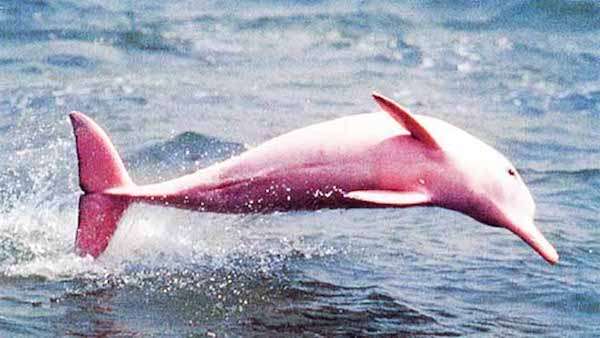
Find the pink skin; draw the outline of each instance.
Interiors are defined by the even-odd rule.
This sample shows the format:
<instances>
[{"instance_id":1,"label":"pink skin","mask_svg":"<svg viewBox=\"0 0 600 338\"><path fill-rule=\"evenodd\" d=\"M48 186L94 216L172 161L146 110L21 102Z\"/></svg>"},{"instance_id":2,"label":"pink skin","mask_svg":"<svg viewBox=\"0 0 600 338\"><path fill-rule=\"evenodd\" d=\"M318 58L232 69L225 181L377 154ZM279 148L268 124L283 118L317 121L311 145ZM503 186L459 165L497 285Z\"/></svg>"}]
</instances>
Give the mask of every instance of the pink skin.
<instances>
[{"instance_id":1,"label":"pink skin","mask_svg":"<svg viewBox=\"0 0 600 338\"><path fill-rule=\"evenodd\" d=\"M78 252L96 257L104 251L123 211L133 202L156 204L188 209L228 213L239 213L328 208L436 206L458 211L489 225L504 227L518 235L551 264L558 262L558 254L533 224L535 204L527 188L510 162L492 148L465 132L440 120L412 114L388 98L374 93L374 98L386 113L353 115L299 129L275 138L238 156L174 180L150 185L138 186L132 183L106 134L85 115L75 112L70 115L75 130L80 166L80 183L85 193L80 204L80 222L76 245Z\"/></svg>"}]
</instances>

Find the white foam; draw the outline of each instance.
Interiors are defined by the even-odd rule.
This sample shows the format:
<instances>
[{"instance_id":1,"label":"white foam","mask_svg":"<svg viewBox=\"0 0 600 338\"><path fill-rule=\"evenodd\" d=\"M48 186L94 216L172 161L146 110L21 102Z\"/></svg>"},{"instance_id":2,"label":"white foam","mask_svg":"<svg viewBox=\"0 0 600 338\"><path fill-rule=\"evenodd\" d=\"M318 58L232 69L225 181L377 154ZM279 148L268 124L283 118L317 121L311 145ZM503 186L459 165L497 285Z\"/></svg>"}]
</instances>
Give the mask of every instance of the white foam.
<instances>
[{"instance_id":1,"label":"white foam","mask_svg":"<svg viewBox=\"0 0 600 338\"><path fill-rule=\"evenodd\" d=\"M236 250L242 242L239 224L241 217L236 215L221 215L180 210L166 207L133 204L125 213L104 255L107 258L113 259L124 258L130 259L133 257L163 255L174 255L186 257L197 255L221 256Z\"/></svg>"}]
</instances>

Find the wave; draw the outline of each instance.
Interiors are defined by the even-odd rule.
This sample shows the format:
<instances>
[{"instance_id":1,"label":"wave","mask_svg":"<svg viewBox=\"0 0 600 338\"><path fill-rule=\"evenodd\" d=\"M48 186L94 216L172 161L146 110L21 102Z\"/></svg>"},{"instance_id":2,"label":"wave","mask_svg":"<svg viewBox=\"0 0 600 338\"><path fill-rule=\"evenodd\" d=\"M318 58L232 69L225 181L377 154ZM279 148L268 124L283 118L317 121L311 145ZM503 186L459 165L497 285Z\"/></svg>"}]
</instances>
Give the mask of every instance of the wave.
<instances>
[{"instance_id":1,"label":"wave","mask_svg":"<svg viewBox=\"0 0 600 338\"><path fill-rule=\"evenodd\" d=\"M90 42L104 42L113 46L129 50L155 51L166 52L178 55L187 55L191 49L191 43L177 39L165 38L158 29L126 30L114 30L92 29L81 30L75 29L54 29L20 28L18 27L4 26L4 28L0 28L0 39L17 41L21 42L25 41L34 42L45 42L58 39L63 40L70 40Z\"/></svg>"},{"instance_id":2,"label":"wave","mask_svg":"<svg viewBox=\"0 0 600 338\"><path fill-rule=\"evenodd\" d=\"M24 42L43 42L57 40L71 40L95 43L99 42L128 50L155 51L183 55L189 52L191 44L187 41L172 37L167 37L163 32L166 27L160 20L154 21L137 18L135 13L131 10L106 7L95 5L86 6L77 2L19 1L7 1L0 4L0 15L3 11L11 15L0 16L0 40Z\"/></svg>"},{"instance_id":3,"label":"wave","mask_svg":"<svg viewBox=\"0 0 600 338\"><path fill-rule=\"evenodd\" d=\"M498 4L488 4L488 12L497 13L481 20L448 20L445 24L446 27L455 29L466 30L491 30L511 28L531 28L543 31L562 31L566 30L575 31L594 31L600 29L600 21L597 19L600 15L600 7L596 1L582 1L550 0L541 2L520 1L515 4L507 3L503 6L498 6Z\"/></svg>"},{"instance_id":4,"label":"wave","mask_svg":"<svg viewBox=\"0 0 600 338\"><path fill-rule=\"evenodd\" d=\"M557 175L564 176L579 177L585 179L596 178L600 178L600 169L596 168L582 168L584 169L566 170L558 170L554 169L548 170L524 169L523 171L526 173L540 174L549 175Z\"/></svg>"},{"instance_id":5,"label":"wave","mask_svg":"<svg viewBox=\"0 0 600 338\"><path fill-rule=\"evenodd\" d=\"M128 156L128 158L135 162L139 161L144 165L147 161L151 162L176 161L182 160L187 161L195 161L205 159L215 160L230 157L247 149L244 145L240 143L226 141L218 138L204 135L199 133L188 131L177 135L168 140L146 146L134 151L134 156Z\"/></svg>"},{"instance_id":6,"label":"wave","mask_svg":"<svg viewBox=\"0 0 600 338\"><path fill-rule=\"evenodd\" d=\"M238 23L237 28L242 31L251 30L275 30L310 27L316 31L329 30L334 27L338 28L343 35L349 37L355 37L368 34L374 31L381 30L395 30L402 33L412 26L411 22L406 19L392 13L357 11L359 12L335 13L321 13L298 15L266 15L248 19L243 19Z\"/></svg>"},{"instance_id":7,"label":"wave","mask_svg":"<svg viewBox=\"0 0 600 338\"><path fill-rule=\"evenodd\" d=\"M600 169L594 168L572 169L551 169L543 170L528 168L521 170L529 183L536 185L540 185L544 184L549 187L553 186L561 192L568 191L572 194L579 194L576 192L580 190L583 191L589 189L589 185L600 187ZM594 194L589 194L588 198L580 198L580 200L594 199ZM563 201L562 204L568 204L568 201Z\"/></svg>"},{"instance_id":8,"label":"wave","mask_svg":"<svg viewBox=\"0 0 600 338\"><path fill-rule=\"evenodd\" d=\"M215 162L229 158L242 152L247 149L245 145L239 143L226 141L221 139L193 132L185 132L175 136L168 140L146 145L143 145L125 157L126 162L132 166L132 171L142 177L142 179L150 173L160 173L161 178L168 177L174 177L185 173L189 173L209 165Z\"/></svg>"},{"instance_id":9,"label":"wave","mask_svg":"<svg viewBox=\"0 0 600 338\"><path fill-rule=\"evenodd\" d=\"M294 305L284 306L279 306L264 313L254 313L243 321L244 328L256 333L277 332L288 335L307 333L326 336L333 335L370 335L368 334L415 336L419 335L434 336L461 336L460 332L447 328L436 319L434 315L428 314L400 302L396 299L380 291L375 287L351 287L333 284L317 280L306 280L301 279L293 281L284 288L278 290L277 298L271 301L284 301Z\"/></svg>"},{"instance_id":10,"label":"wave","mask_svg":"<svg viewBox=\"0 0 600 338\"><path fill-rule=\"evenodd\" d=\"M572 112L576 113L583 112L588 112L597 116L600 116L600 91L592 91L587 93L573 93L552 99L549 106L553 110L565 112ZM600 57L593 61L597 64L596 67L600 64Z\"/></svg>"}]
</instances>

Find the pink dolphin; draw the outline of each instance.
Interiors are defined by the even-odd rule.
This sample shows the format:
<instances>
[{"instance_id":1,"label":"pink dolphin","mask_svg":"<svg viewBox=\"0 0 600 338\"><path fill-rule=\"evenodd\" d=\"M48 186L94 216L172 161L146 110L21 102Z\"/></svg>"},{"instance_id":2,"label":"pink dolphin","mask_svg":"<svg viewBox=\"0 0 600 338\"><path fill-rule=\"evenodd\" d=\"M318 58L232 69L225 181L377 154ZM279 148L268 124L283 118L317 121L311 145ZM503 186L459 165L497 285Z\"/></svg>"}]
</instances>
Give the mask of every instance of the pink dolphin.
<instances>
[{"instance_id":1,"label":"pink dolphin","mask_svg":"<svg viewBox=\"0 0 600 338\"><path fill-rule=\"evenodd\" d=\"M165 182L141 186L134 184L105 132L84 114L75 111L70 114L76 140L81 188L84 192L79 201L79 225L76 238L76 250L82 255L99 256L106 248L121 216L130 204L138 202L205 211L228 213L244 213L327 208L437 206L458 211L488 225L506 228L520 237L552 265L558 262L559 255L533 223L535 205L532 196L514 167L507 159L491 147L464 131L436 118L412 114L390 99L375 93L373 97L385 113L372 113L349 116L317 124L289 132L237 156L185 176Z\"/></svg>"}]
</instances>

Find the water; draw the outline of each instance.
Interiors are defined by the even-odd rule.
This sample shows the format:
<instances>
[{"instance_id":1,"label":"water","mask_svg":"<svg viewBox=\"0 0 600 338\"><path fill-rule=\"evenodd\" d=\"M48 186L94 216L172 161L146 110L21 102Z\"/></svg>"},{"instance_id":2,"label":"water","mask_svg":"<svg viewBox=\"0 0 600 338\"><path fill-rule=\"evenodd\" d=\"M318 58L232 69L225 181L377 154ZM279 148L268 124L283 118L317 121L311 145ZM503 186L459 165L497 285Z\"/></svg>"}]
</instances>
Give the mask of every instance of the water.
<instances>
[{"instance_id":1,"label":"water","mask_svg":"<svg viewBox=\"0 0 600 338\"><path fill-rule=\"evenodd\" d=\"M0 1L0 260L0 336L54 335L304 335L311 336L389 334L413 336L596 336L600 330L600 254L598 216L600 209L600 6L595 1L409 1L400 3L375 1L128 1ZM95 261L72 254L76 226L78 189L74 144L66 114L72 110L85 111L109 131L136 183L155 182L196 170L291 129L340 116L376 110L369 93L376 89L420 113L439 117L471 132L508 155L521 171L537 200L537 224L561 253L561 262L552 268L508 231L486 227L451 211L429 208L394 210L329 210L242 216L197 213L137 205L128 210L106 255Z\"/></svg>"}]
</instances>

